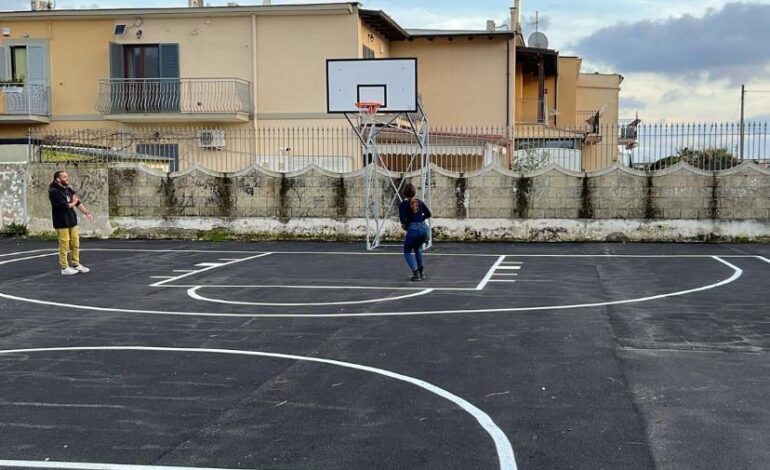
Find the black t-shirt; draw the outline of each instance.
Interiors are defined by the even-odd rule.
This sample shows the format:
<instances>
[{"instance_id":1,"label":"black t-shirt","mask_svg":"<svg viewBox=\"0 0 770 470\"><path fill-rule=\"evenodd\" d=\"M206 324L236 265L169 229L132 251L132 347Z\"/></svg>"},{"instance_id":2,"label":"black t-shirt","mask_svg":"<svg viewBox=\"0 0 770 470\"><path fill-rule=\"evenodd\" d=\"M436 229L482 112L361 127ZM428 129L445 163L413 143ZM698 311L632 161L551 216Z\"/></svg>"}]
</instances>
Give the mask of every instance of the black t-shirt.
<instances>
[{"instance_id":1,"label":"black t-shirt","mask_svg":"<svg viewBox=\"0 0 770 470\"><path fill-rule=\"evenodd\" d=\"M49 190L49 197L52 208L52 213L53 225L55 229L71 228L77 226L77 216L74 209L68 205L73 201L73 197L76 193L71 188L54 185Z\"/></svg>"}]
</instances>

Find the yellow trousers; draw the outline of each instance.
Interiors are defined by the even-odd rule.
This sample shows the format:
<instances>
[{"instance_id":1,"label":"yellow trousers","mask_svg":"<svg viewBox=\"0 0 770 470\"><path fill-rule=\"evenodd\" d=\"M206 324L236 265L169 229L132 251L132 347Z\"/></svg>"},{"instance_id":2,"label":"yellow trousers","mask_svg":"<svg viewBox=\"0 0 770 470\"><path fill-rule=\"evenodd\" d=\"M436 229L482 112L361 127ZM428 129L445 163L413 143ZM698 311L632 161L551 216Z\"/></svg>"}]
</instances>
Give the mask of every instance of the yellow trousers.
<instances>
[{"instance_id":1,"label":"yellow trousers","mask_svg":"<svg viewBox=\"0 0 770 470\"><path fill-rule=\"evenodd\" d=\"M57 229L59 252L59 262L62 269L69 267L67 254L69 250L71 257L71 266L79 266L79 232L78 227L70 227L72 228Z\"/></svg>"}]
</instances>

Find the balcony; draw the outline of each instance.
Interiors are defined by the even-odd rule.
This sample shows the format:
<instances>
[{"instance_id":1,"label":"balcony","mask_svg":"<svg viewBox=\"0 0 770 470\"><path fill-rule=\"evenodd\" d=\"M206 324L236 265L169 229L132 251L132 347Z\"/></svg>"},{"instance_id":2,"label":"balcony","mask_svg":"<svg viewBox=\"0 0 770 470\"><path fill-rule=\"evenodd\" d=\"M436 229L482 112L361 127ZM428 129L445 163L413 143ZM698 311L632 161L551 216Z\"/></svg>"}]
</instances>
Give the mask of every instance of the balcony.
<instances>
[{"instance_id":1,"label":"balcony","mask_svg":"<svg viewBox=\"0 0 770 470\"><path fill-rule=\"evenodd\" d=\"M6 84L0 85L0 123L31 124L50 123L50 87L43 85L18 83L20 84Z\"/></svg>"},{"instance_id":2,"label":"balcony","mask_svg":"<svg viewBox=\"0 0 770 470\"><path fill-rule=\"evenodd\" d=\"M520 99L516 100L516 122L520 124L531 124L556 125L557 112L553 109L549 109L547 101L534 98L532 99Z\"/></svg>"},{"instance_id":3,"label":"balcony","mask_svg":"<svg viewBox=\"0 0 770 470\"><path fill-rule=\"evenodd\" d=\"M97 108L105 119L122 122L246 122L253 118L254 109L250 82L233 78L218 78L212 79L185 78L181 79L101 79Z\"/></svg>"}]
</instances>

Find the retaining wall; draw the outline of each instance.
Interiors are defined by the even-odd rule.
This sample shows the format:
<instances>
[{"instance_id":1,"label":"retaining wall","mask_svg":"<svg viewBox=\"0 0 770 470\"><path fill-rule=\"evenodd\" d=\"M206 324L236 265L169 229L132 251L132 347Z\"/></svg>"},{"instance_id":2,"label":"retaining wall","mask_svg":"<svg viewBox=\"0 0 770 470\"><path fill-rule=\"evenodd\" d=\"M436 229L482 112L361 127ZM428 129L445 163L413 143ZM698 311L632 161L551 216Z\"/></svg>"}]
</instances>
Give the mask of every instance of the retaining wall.
<instances>
[{"instance_id":1,"label":"retaining wall","mask_svg":"<svg viewBox=\"0 0 770 470\"><path fill-rule=\"evenodd\" d=\"M522 176L493 166L468 175L455 173L433 168L433 195L434 229L438 237L467 240L574 241L624 240L647 241L724 240L754 240L770 238L770 171L749 162L729 170L713 173L682 164L650 174L618 166L594 173L578 173L554 166ZM84 233L101 236L199 237L214 229L252 237L311 238L356 238L364 236L365 173L361 172L339 175L313 167L297 173L282 175L255 166L236 173L221 174L194 167L181 173L165 174L141 167L75 165L68 167L75 187L79 188L86 203L99 215L95 224L82 224ZM57 166L46 164L29 164L26 172L27 222L32 233L50 230L50 215L46 187ZM380 174L379 184L383 186L384 202L394 196L385 174ZM391 220L386 231L393 238L402 236L397 223ZM401 176L419 181L417 173Z\"/></svg>"}]
</instances>

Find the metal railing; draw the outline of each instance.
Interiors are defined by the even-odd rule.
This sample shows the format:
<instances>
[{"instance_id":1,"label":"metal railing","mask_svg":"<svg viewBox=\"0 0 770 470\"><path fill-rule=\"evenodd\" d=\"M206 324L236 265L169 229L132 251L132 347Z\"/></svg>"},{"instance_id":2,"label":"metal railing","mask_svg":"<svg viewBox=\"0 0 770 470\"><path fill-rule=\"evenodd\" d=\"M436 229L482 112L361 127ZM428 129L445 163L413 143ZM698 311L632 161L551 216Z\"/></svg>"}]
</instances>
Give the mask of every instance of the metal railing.
<instances>
[{"instance_id":1,"label":"metal railing","mask_svg":"<svg viewBox=\"0 0 770 470\"><path fill-rule=\"evenodd\" d=\"M103 114L148 113L172 113L217 114L242 113L252 115L254 110L250 81L233 78L184 78L180 79L101 79L97 104L98 111Z\"/></svg>"},{"instance_id":2,"label":"metal railing","mask_svg":"<svg viewBox=\"0 0 770 470\"><path fill-rule=\"evenodd\" d=\"M19 84L8 84L0 85L0 103L2 107L0 114L9 115L27 115L50 116L50 88L46 85L21 83Z\"/></svg>"},{"instance_id":3,"label":"metal railing","mask_svg":"<svg viewBox=\"0 0 770 470\"><path fill-rule=\"evenodd\" d=\"M532 99L518 99L515 104L516 108L515 114L517 123L533 124L537 123L555 125L557 116L555 110L548 107L547 100L542 100L536 98Z\"/></svg>"},{"instance_id":4,"label":"metal railing","mask_svg":"<svg viewBox=\"0 0 770 470\"><path fill-rule=\"evenodd\" d=\"M601 112L597 110L576 111L576 120L575 124L578 129L584 129L585 131L597 134L599 133L602 125L602 119Z\"/></svg>"},{"instance_id":5,"label":"metal railing","mask_svg":"<svg viewBox=\"0 0 770 470\"><path fill-rule=\"evenodd\" d=\"M493 164L517 172L528 172L554 164L576 171L593 171L619 164L643 170L657 170L683 161L707 171L727 169L749 160L770 167L770 125L758 122L745 124L742 132L739 123L673 124L603 124L589 132L581 127L569 129L543 126L538 124L509 127L435 127L431 128L430 161L441 168L463 173L474 171ZM61 162L125 162L142 163L166 171L182 170L196 164L215 171L234 172L254 164L276 172L295 172L313 164L331 172L344 173L360 170L367 160L359 139L350 127L337 125L328 127L212 128L172 127L43 131L29 134L36 161ZM418 169L411 157L421 151L406 132L395 129L381 132L378 138L381 165L393 171Z\"/></svg>"}]
</instances>

